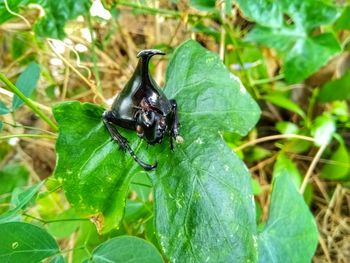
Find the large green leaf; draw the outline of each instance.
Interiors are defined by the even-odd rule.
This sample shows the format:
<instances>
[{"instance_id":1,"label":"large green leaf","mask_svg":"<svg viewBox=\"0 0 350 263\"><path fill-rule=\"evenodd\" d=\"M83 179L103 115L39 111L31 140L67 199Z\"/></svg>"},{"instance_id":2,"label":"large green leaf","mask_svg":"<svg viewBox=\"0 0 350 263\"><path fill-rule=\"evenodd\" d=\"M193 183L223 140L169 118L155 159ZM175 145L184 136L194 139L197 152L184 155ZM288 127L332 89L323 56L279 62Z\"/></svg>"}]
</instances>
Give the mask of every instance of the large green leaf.
<instances>
[{"instance_id":1,"label":"large green leaf","mask_svg":"<svg viewBox=\"0 0 350 263\"><path fill-rule=\"evenodd\" d=\"M150 243L142 239L136 237L130 236L124 236L111 239L105 242L100 245L93 251L92 255L91 262L98 263L109 263L107 262L122 263L126 262L133 263L162 263L163 260L160 254L154 246Z\"/></svg>"},{"instance_id":2,"label":"large green leaf","mask_svg":"<svg viewBox=\"0 0 350 263\"><path fill-rule=\"evenodd\" d=\"M32 61L22 73L19 77L16 82L16 85L26 97L28 97L32 94L36 87L40 76L40 69L39 65ZM14 95L12 103L12 107L14 111L15 110L20 107L23 103L23 101L16 95Z\"/></svg>"},{"instance_id":3,"label":"large green leaf","mask_svg":"<svg viewBox=\"0 0 350 263\"><path fill-rule=\"evenodd\" d=\"M225 130L245 134L254 126L259 116L260 111L239 80L227 71L217 56L206 50L195 42L189 41L177 49L168 67L165 91L169 98L175 98L178 103L179 112L181 123L181 133L184 138L184 144L177 146L173 154L166 147L162 152L156 173L151 175L155 190L156 220L156 226L161 244L171 261L190 262L222 262L254 260L256 256L254 248L255 212L249 174L245 166L235 154L226 146L221 137L221 133Z\"/></svg>"},{"instance_id":4,"label":"large green leaf","mask_svg":"<svg viewBox=\"0 0 350 263\"><path fill-rule=\"evenodd\" d=\"M342 50L333 33L323 33L315 36L313 32L317 27L334 22L339 13L336 8L321 1L307 0L277 1L262 0L254 2L249 2L249 5L242 0L240 6L243 12L249 17L259 24L247 35L247 41L253 41L266 46L277 49L283 57L285 63L284 70L287 81L292 83L301 81L314 73L324 65L335 55ZM266 17L282 17L285 13L292 21L283 21L281 22L273 20L267 22Z\"/></svg>"},{"instance_id":5,"label":"large green leaf","mask_svg":"<svg viewBox=\"0 0 350 263\"><path fill-rule=\"evenodd\" d=\"M0 262L17 262L36 263L59 252L59 248L54 238L43 229L37 226L31 224L18 222L12 222L8 223L0 224Z\"/></svg>"},{"instance_id":6,"label":"large green leaf","mask_svg":"<svg viewBox=\"0 0 350 263\"><path fill-rule=\"evenodd\" d=\"M314 219L303 199L302 195L300 195L291 179L287 168L283 169L280 166L274 173L273 189L272 194L268 220L258 239L259 262L290 262L305 263L310 262L316 248L318 241L318 236L317 227Z\"/></svg>"},{"instance_id":7,"label":"large green leaf","mask_svg":"<svg viewBox=\"0 0 350 263\"><path fill-rule=\"evenodd\" d=\"M125 204L125 200L131 178L135 170L139 168L130 157L129 155L119 149L117 145L112 141L102 122L102 117L103 109L92 104L87 103L83 104L76 102L67 102L55 106L53 110L56 121L58 122L60 131L56 146L57 156L58 160L55 172L55 176L61 179L69 202L83 215L94 215L98 223L99 230L103 232L107 232L118 226L123 214Z\"/></svg>"}]
</instances>

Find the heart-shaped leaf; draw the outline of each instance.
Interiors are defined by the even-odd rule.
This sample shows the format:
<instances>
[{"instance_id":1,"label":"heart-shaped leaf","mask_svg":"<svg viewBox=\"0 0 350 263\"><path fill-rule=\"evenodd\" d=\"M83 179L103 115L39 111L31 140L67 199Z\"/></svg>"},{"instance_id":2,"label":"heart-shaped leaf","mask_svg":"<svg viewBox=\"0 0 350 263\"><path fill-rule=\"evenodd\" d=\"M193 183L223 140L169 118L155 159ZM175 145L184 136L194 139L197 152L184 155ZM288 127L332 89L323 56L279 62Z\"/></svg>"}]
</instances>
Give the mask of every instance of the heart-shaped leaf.
<instances>
[{"instance_id":1,"label":"heart-shaped leaf","mask_svg":"<svg viewBox=\"0 0 350 263\"><path fill-rule=\"evenodd\" d=\"M176 98L178 105L181 125L181 133L184 138L184 144L177 146L173 154L165 149L160 156L159 166L155 174L150 174L155 188L156 226L162 247L170 257L170 260L207 262L225 262L253 260L256 256L254 250L255 214L249 174L245 166L237 156L226 146L221 137L220 132L227 130L245 134L255 125L260 113L259 108L246 91L241 82L228 71L217 56L201 47L197 42L189 41L177 49L168 67L165 92L169 98Z\"/></svg>"}]
</instances>

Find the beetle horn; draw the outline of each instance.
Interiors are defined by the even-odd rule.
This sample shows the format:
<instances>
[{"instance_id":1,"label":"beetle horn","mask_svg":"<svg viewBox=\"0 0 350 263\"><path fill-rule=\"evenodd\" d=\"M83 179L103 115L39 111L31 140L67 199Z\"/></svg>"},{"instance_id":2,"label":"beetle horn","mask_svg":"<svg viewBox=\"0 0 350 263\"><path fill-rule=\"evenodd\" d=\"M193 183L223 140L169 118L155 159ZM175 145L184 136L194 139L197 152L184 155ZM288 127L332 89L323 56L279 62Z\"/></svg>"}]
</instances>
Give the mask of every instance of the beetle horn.
<instances>
[{"instance_id":1,"label":"beetle horn","mask_svg":"<svg viewBox=\"0 0 350 263\"><path fill-rule=\"evenodd\" d=\"M165 53L159 50L153 49L148 49L140 51L137 55L138 58L149 58L153 56L154 55L165 55Z\"/></svg>"}]
</instances>

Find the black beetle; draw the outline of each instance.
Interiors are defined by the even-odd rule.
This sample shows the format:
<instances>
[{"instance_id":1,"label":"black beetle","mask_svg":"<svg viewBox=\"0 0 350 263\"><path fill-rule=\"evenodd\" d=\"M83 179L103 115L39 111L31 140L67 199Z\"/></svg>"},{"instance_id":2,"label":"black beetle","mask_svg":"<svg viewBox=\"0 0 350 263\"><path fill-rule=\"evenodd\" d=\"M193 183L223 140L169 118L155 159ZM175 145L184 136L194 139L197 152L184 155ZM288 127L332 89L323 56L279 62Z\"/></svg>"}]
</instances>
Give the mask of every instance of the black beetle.
<instances>
[{"instance_id":1,"label":"black beetle","mask_svg":"<svg viewBox=\"0 0 350 263\"><path fill-rule=\"evenodd\" d=\"M153 145L157 143L161 143L165 133L169 132L170 138L170 146L172 151L174 148L173 140L181 141L178 131L179 125L177 110L177 102L173 99L169 100L156 83L149 73L148 65L150 60L153 55L165 55L160 50L148 49L140 52L137 56L140 59L133 75L124 88L114 101L111 110L103 112L103 120L113 140L117 142L123 150L127 150L136 162L140 164L145 170L151 170L157 168L157 162L153 165L147 164L139 159L131 148L127 140L121 135L113 124L131 130L135 130L140 138L145 139L149 144Z\"/></svg>"}]
</instances>

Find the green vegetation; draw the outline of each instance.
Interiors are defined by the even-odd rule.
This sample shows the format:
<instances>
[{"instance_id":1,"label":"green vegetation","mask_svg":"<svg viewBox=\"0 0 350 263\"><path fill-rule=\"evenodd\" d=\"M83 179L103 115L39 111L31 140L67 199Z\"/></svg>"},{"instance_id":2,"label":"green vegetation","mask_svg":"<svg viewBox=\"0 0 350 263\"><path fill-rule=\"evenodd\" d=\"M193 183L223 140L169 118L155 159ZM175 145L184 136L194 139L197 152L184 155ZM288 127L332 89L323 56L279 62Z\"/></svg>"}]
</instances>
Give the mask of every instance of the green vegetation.
<instances>
[{"instance_id":1,"label":"green vegetation","mask_svg":"<svg viewBox=\"0 0 350 263\"><path fill-rule=\"evenodd\" d=\"M101 1L84 1L0 0L0 262L136 262L335 262L346 259L349 233L350 163L349 147L350 137L349 101L350 95L350 3L323 0L259 1ZM137 62L136 53L145 48L157 48L168 54L151 62L152 74L168 97L177 100L183 142L176 144L172 153L167 137L161 145L149 146L132 131L119 128L142 159L150 163L158 160L156 171L146 172L112 141L102 121L102 114L129 79Z\"/></svg>"}]
</instances>

